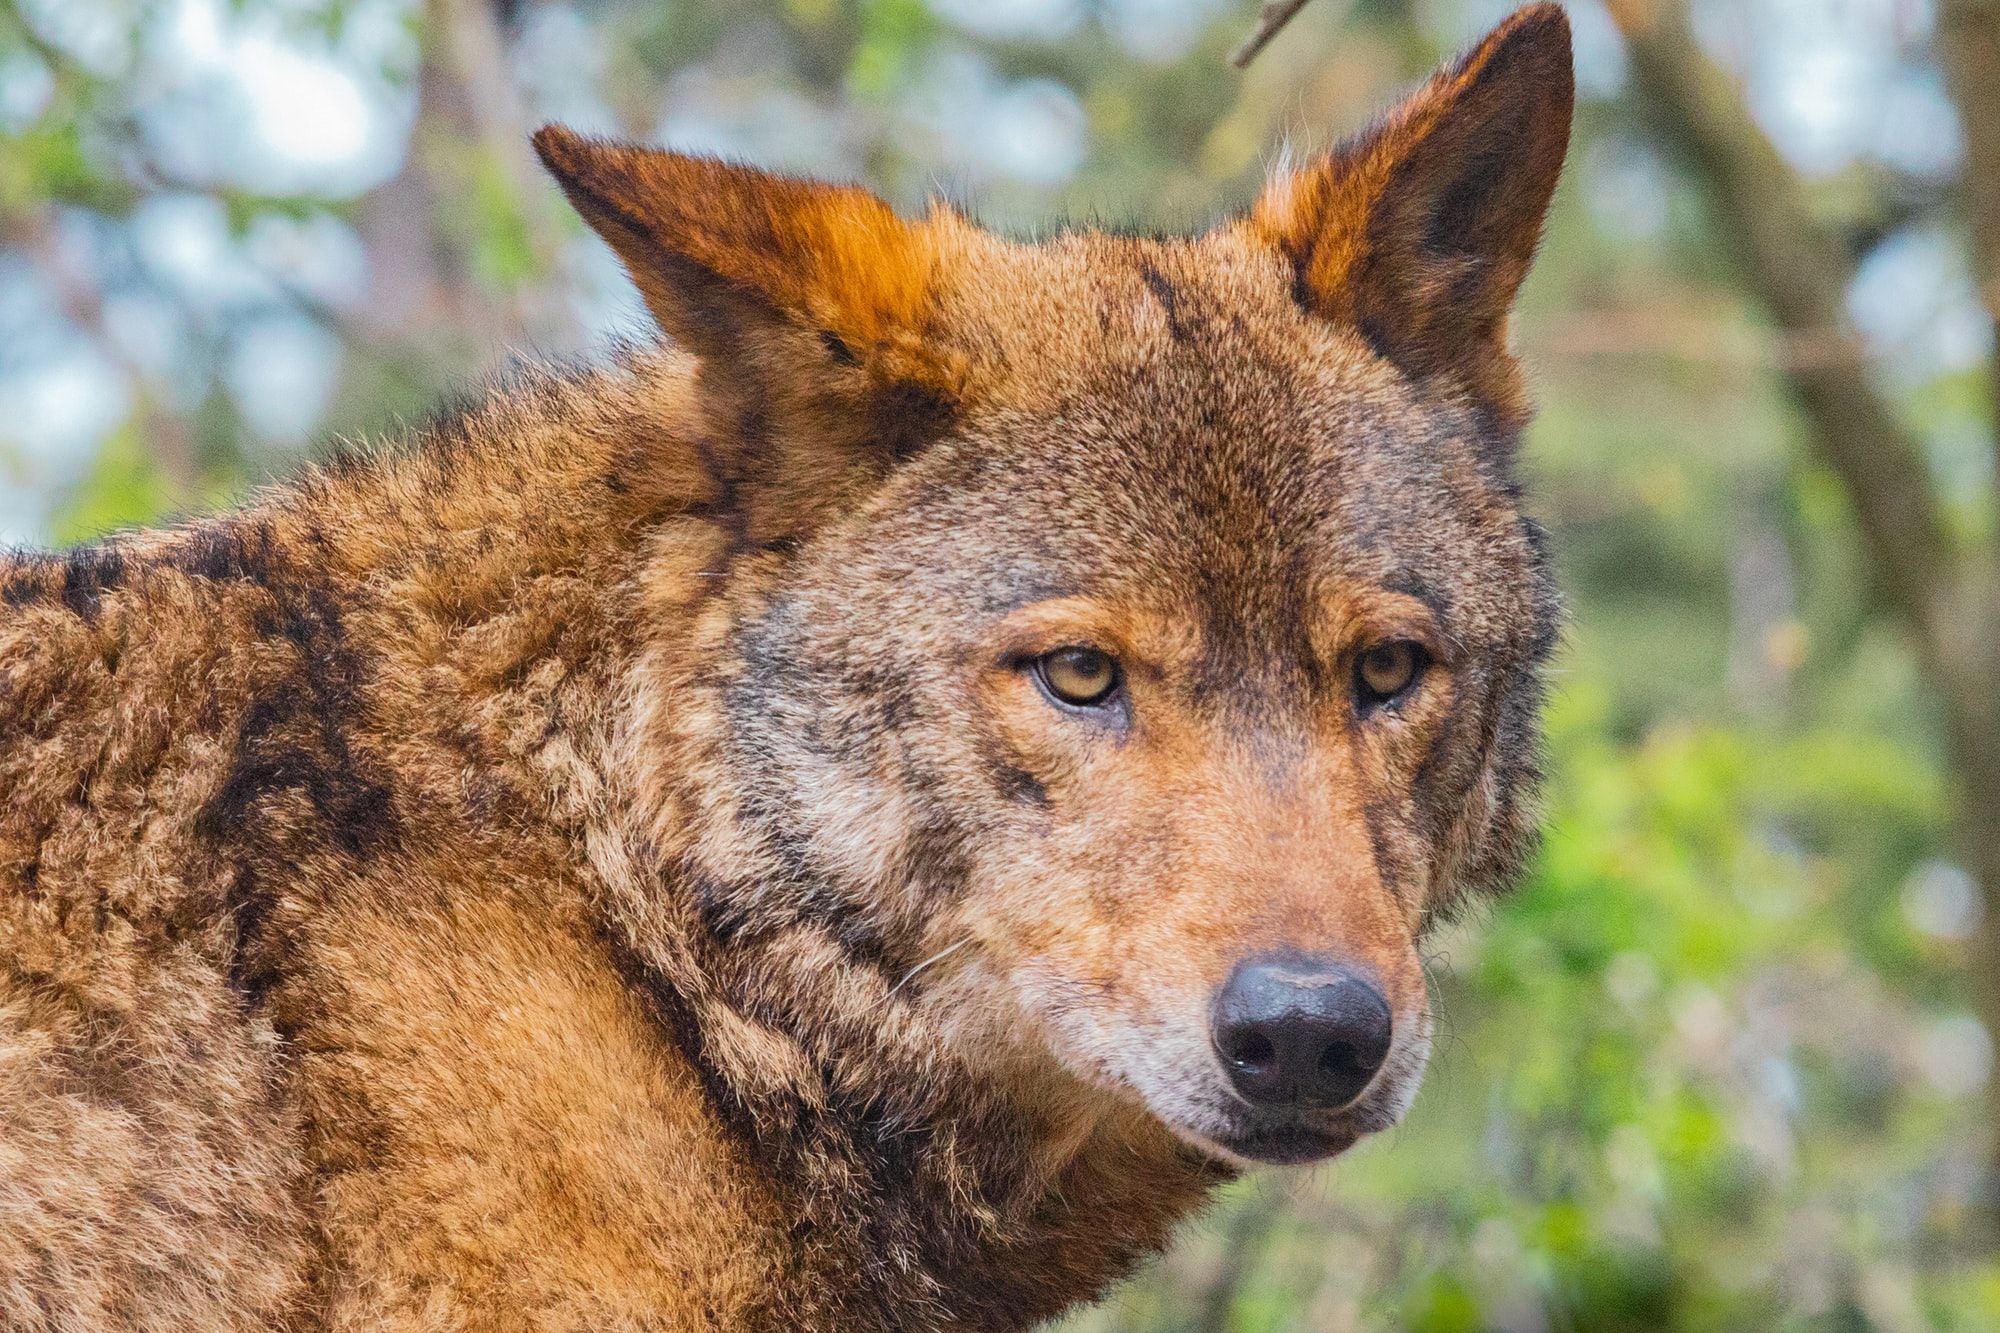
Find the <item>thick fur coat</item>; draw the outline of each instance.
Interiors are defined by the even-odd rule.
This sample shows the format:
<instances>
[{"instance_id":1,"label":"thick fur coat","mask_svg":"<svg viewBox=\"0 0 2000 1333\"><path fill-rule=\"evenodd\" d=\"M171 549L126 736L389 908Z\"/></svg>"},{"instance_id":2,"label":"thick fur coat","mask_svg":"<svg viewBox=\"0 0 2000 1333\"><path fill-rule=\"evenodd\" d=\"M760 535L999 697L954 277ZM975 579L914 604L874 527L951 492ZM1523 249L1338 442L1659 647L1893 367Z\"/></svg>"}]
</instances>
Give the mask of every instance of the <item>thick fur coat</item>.
<instances>
[{"instance_id":1,"label":"thick fur coat","mask_svg":"<svg viewBox=\"0 0 2000 1333\"><path fill-rule=\"evenodd\" d=\"M588 373L532 373L394 448L343 456L223 517L0 564L0 1320L16 1329L901 1329L1021 1327L1102 1292L1243 1164L1319 1159L1394 1121L1414 1094L1429 1036L1418 940L1457 901L1506 884L1532 840L1540 672L1556 621L1544 550L1511 478L1524 401L1505 326L1563 158L1572 94L1563 15L1526 8L1365 135L1276 182L1250 212L1195 238L1001 240L943 206L910 223L865 193L544 130L536 145L576 205L624 258L676 350L634 350ZM1266 1112L1232 1094L1210 1035L1211 997L1241 959L1277 951L1337 955L1373 977L1394 1017L1394 1043L1365 1093L1330 1110ZM1115 666L1115 689L1081 705L1049 691L1049 654L1078 644ZM1375 662L1410 666L1391 695Z\"/></svg>"}]
</instances>

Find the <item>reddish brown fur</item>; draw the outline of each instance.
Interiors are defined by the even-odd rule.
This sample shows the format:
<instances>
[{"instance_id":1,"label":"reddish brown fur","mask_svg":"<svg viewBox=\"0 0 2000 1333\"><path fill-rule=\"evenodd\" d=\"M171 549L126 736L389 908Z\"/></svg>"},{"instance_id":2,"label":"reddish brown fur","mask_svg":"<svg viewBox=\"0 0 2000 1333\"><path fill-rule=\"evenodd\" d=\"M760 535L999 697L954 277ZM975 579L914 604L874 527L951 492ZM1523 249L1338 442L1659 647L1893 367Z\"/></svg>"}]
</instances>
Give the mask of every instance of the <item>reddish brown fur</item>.
<instances>
[{"instance_id":1,"label":"reddish brown fur","mask_svg":"<svg viewBox=\"0 0 2000 1333\"><path fill-rule=\"evenodd\" d=\"M1524 425L1528 411L1517 368L1507 352L1503 326L1533 257L1542 217L1565 158L1574 85L1567 45L1546 41L1547 14L1532 6L1520 11L1366 134L1321 159L1261 200L1247 223L1261 238L1285 251L1298 267L1303 300L1324 316L1358 329L1388 355L1421 374L1452 376L1511 425Z\"/></svg>"},{"instance_id":2,"label":"reddish brown fur","mask_svg":"<svg viewBox=\"0 0 2000 1333\"><path fill-rule=\"evenodd\" d=\"M0 568L0 1325L27 1328L1016 1328L1101 1292L1245 1159L1324 1155L1395 1119L1416 1089L1429 1025L1416 941L1440 911L1509 879L1531 840L1539 671L1554 632L1546 565L1507 471L1523 403L1502 328L1559 165L1568 112L1567 31L1555 7L1525 9L1373 135L1274 187L1247 219L1183 241L1071 233L1032 247L994 237L945 209L906 224L867 194L543 131L537 146L686 352L640 351L588 375L532 375L390 455L341 459L228 517ZM1396 1012L1390 1065L1353 1106L1281 1124L1231 1099L1207 1039L1209 997L1242 958L1299 950L1345 957L1377 978ZM1119 711L1075 717L1045 699L1023 662L1072 642L1112 651L1126 670ZM1433 665L1392 711L1362 712L1352 685L1359 653L1395 640L1424 644Z\"/></svg>"}]
</instances>

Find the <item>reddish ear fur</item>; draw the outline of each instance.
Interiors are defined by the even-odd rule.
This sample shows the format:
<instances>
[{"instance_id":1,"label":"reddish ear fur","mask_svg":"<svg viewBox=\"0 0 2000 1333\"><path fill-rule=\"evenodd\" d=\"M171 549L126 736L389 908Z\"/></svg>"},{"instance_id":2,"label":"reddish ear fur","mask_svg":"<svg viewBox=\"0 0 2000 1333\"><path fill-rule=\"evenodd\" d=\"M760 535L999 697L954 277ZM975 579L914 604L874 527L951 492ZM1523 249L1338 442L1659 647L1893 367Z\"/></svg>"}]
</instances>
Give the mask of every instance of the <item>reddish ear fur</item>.
<instances>
[{"instance_id":1,"label":"reddish ear fur","mask_svg":"<svg viewBox=\"0 0 2000 1333\"><path fill-rule=\"evenodd\" d=\"M1537 4L1521 9L1367 132L1270 187L1250 215L1251 232L1292 258L1301 302L1316 313L1355 327L1412 375L1455 374L1506 419L1521 413L1515 370L1506 351L1506 318L1530 265L1567 148L1574 96L1568 19L1556 4Z\"/></svg>"},{"instance_id":2,"label":"reddish ear fur","mask_svg":"<svg viewBox=\"0 0 2000 1333\"><path fill-rule=\"evenodd\" d=\"M886 203L863 189L788 178L721 161L587 138L558 126L546 126L534 135L534 147L580 213L618 253L664 331L703 359L704 402L724 415L760 415L804 451L786 467L736 459L729 465L808 479L837 474L843 459L905 456L934 436L964 391L962 359L926 335L939 253L959 220L941 209L919 224L904 222Z\"/></svg>"},{"instance_id":3,"label":"reddish ear fur","mask_svg":"<svg viewBox=\"0 0 2000 1333\"><path fill-rule=\"evenodd\" d=\"M621 257L659 323L677 341L709 359L740 352L745 337L780 320L820 335L831 358L845 363L906 359L922 326L936 262L935 225L906 223L881 199L862 189L783 177L722 161L588 138L553 124L536 132L534 147L580 213Z\"/></svg>"}]
</instances>

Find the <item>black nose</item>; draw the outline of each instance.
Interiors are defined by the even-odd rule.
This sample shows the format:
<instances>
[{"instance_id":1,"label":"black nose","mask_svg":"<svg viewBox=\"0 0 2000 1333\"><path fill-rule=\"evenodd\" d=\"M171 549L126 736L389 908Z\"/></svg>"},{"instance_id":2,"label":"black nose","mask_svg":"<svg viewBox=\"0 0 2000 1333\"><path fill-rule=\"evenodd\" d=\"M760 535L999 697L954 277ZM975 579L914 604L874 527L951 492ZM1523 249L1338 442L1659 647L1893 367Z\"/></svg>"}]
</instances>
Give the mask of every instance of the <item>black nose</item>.
<instances>
[{"instance_id":1,"label":"black nose","mask_svg":"<svg viewBox=\"0 0 2000 1333\"><path fill-rule=\"evenodd\" d=\"M1386 1059L1392 1038L1392 1011L1377 986L1350 967L1325 959L1283 959L1241 963L1218 993L1212 1011L1212 1040L1236 1089L1253 1105L1332 1109L1346 1106L1362 1093Z\"/></svg>"}]
</instances>

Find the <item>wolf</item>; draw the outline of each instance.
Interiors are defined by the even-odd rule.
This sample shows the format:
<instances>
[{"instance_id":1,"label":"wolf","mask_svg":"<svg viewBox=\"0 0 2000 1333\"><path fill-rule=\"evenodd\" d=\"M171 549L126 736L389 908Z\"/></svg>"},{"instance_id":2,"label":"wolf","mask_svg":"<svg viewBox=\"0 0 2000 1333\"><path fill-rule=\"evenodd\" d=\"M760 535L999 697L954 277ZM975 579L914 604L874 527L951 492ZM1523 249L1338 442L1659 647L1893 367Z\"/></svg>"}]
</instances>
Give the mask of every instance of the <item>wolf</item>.
<instances>
[{"instance_id":1,"label":"wolf","mask_svg":"<svg viewBox=\"0 0 2000 1333\"><path fill-rule=\"evenodd\" d=\"M668 338L584 371L532 371L392 447L346 451L225 515L55 553L8 555L0 579L0 1320L10 1329L1012 1329L1101 1294L1225 1180L1253 1164L1318 1162L1397 1120L1416 1090L1431 1030L1419 945L1434 922L1514 879L1534 839L1542 675L1559 619L1545 539L1524 511L1514 455L1528 412L1507 326L1566 152L1573 82L1564 14L1528 6L1363 134L1278 176L1251 208L1198 235L1154 239L1069 229L1033 244L999 237L944 204L911 221L866 192L544 128L535 147L574 205L621 257Z\"/></svg>"}]
</instances>

